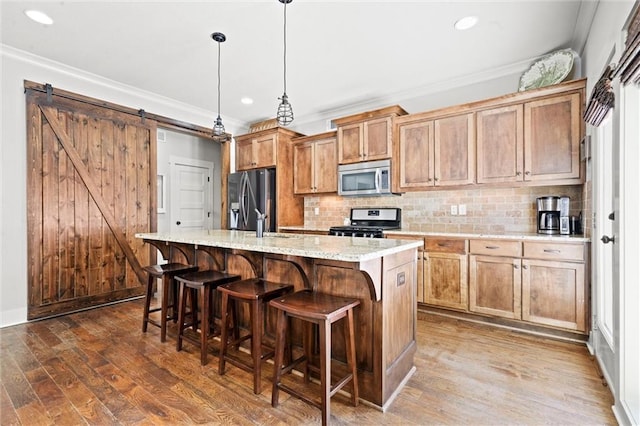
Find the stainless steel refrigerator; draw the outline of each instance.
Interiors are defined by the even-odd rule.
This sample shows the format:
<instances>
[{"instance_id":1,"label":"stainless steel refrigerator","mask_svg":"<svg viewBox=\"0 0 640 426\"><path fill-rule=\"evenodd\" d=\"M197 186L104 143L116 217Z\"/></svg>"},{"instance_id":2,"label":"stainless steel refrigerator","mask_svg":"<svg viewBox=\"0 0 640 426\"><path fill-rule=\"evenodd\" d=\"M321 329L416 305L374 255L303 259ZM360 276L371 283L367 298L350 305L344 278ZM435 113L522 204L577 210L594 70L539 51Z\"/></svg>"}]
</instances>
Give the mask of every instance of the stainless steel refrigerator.
<instances>
[{"instance_id":1,"label":"stainless steel refrigerator","mask_svg":"<svg viewBox=\"0 0 640 426\"><path fill-rule=\"evenodd\" d=\"M257 169L229 174L228 180L229 228L241 230L256 230L258 214L256 210L266 215L264 226L265 231L276 232L276 225L275 169Z\"/></svg>"}]
</instances>

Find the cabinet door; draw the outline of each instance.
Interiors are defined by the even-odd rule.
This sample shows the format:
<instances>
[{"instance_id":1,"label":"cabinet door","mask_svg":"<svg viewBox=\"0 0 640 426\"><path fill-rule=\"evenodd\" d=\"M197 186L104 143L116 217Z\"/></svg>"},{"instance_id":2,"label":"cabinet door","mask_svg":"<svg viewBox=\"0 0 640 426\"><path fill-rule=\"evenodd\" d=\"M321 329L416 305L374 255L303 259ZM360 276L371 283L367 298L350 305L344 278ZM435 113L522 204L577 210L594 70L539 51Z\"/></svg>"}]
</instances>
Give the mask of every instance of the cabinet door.
<instances>
[{"instance_id":1,"label":"cabinet door","mask_svg":"<svg viewBox=\"0 0 640 426\"><path fill-rule=\"evenodd\" d=\"M364 160L367 161L391 158L392 149L391 118L390 117L366 121L364 124L364 145L363 149L364 153Z\"/></svg>"},{"instance_id":2,"label":"cabinet door","mask_svg":"<svg viewBox=\"0 0 640 426\"><path fill-rule=\"evenodd\" d=\"M472 184L475 179L475 136L474 113L434 120L434 144L435 176L434 180L436 186L458 185Z\"/></svg>"},{"instance_id":3,"label":"cabinet door","mask_svg":"<svg viewBox=\"0 0 640 426\"><path fill-rule=\"evenodd\" d=\"M514 258L470 255L469 311L514 319L521 319L521 275L520 268L521 260Z\"/></svg>"},{"instance_id":4,"label":"cabinet door","mask_svg":"<svg viewBox=\"0 0 640 426\"><path fill-rule=\"evenodd\" d=\"M526 103L524 107L524 142L525 152L524 156L525 180L530 181L565 179L580 179L580 163L579 153L581 129L580 95L576 93Z\"/></svg>"},{"instance_id":5,"label":"cabinet door","mask_svg":"<svg viewBox=\"0 0 640 426\"><path fill-rule=\"evenodd\" d=\"M433 186L433 180L434 176L433 169L433 121L422 122L400 125L399 132L400 179L399 186L401 189L410 188L420 188Z\"/></svg>"},{"instance_id":6,"label":"cabinet door","mask_svg":"<svg viewBox=\"0 0 640 426\"><path fill-rule=\"evenodd\" d=\"M314 181L315 192L320 193L337 192L337 156L336 141L334 137L331 139L315 141L314 161Z\"/></svg>"},{"instance_id":7,"label":"cabinet door","mask_svg":"<svg viewBox=\"0 0 640 426\"><path fill-rule=\"evenodd\" d=\"M523 180L523 157L524 153L523 142L523 105L514 105L501 108L480 111L476 113L477 133L477 183L503 182L514 182Z\"/></svg>"},{"instance_id":8,"label":"cabinet door","mask_svg":"<svg viewBox=\"0 0 640 426\"><path fill-rule=\"evenodd\" d=\"M250 169L255 168L254 159L252 138L247 138L249 139L236 140L236 168L238 171Z\"/></svg>"},{"instance_id":9,"label":"cabinet door","mask_svg":"<svg viewBox=\"0 0 640 426\"><path fill-rule=\"evenodd\" d=\"M450 253L425 252L424 279L424 302L433 305L464 310L468 309L467 255L462 255Z\"/></svg>"},{"instance_id":10,"label":"cabinet door","mask_svg":"<svg viewBox=\"0 0 640 426\"><path fill-rule=\"evenodd\" d=\"M357 123L349 125L338 127L339 164L344 164L358 162L363 160L363 123Z\"/></svg>"},{"instance_id":11,"label":"cabinet door","mask_svg":"<svg viewBox=\"0 0 640 426\"><path fill-rule=\"evenodd\" d=\"M293 182L295 194L307 194L314 192L313 172L313 150L314 146L313 142L305 142L294 145L294 177Z\"/></svg>"},{"instance_id":12,"label":"cabinet door","mask_svg":"<svg viewBox=\"0 0 640 426\"><path fill-rule=\"evenodd\" d=\"M585 299L585 264L579 263L523 259L522 264L522 319L530 322L579 331L586 332Z\"/></svg>"},{"instance_id":13,"label":"cabinet door","mask_svg":"<svg viewBox=\"0 0 640 426\"><path fill-rule=\"evenodd\" d=\"M275 167L276 163L276 152L277 134L269 134L253 139L254 147L254 163L256 168Z\"/></svg>"}]
</instances>

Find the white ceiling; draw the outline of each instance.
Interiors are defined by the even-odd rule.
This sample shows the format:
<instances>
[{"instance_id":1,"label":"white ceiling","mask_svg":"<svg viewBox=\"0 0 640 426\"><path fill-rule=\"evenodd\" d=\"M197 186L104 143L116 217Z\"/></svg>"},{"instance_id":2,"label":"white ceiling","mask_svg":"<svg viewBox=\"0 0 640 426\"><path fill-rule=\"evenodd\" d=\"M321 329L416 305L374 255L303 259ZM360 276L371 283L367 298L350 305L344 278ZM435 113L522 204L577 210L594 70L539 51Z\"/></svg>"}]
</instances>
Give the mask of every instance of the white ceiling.
<instances>
[{"instance_id":1,"label":"white ceiling","mask_svg":"<svg viewBox=\"0 0 640 426\"><path fill-rule=\"evenodd\" d=\"M287 92L298 121L330 118L336 109L379 100L380 107L400 102L403 98L425 95L454 81L458 84L477 81L501 73L520 72L541 55L560 48L570 48L581 54L597 3L593 0L423 1L295 0L287 6ZM217 44L209 37L212 32L223 32L228 38L222 45L222 117L248 123L274 118L283 87L283 5L277 0L233 1L1 1L1 39L3 44L210 111L217 112ZM51 27L38 24L26 18L22 11L33 8L46 12L55 21ZM480 20L477 26L467 31L454 31L453 22L466 15L477 15ZM239 102L243 96L254 98L254 105L246 106Z\"/></svg>"}]
</instances>

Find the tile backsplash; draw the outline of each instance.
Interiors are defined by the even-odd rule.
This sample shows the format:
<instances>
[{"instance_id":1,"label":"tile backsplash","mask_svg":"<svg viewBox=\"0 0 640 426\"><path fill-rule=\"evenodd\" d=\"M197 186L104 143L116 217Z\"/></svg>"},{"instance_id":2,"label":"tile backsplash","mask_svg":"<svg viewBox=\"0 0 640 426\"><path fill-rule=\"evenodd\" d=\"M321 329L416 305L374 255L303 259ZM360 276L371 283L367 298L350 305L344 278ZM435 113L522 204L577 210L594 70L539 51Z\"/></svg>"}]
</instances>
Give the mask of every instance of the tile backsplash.
<instances>
[{"instance_id":1,"label":"tile backsplash","mask_svg":"<svg viewBox=\"0 0 640 426\"><path fill-rule=\"evenodd\" d=\"M583 209L583 186L579 185L562 186L504 188L487 188L475 186L471 189L444 190L406 193L401 195L374 197L305 196L304 209L305 227L327 229L331 226L342 225L344 218L349 217L350 209L354 207L401 207L403 229L426 232L521 233L536 232L536 198L550 195L567 196L571 198L570 215L578 215ZM466 215L451 215L451 205L466 205Z\"/></svg>"}]
</instances>

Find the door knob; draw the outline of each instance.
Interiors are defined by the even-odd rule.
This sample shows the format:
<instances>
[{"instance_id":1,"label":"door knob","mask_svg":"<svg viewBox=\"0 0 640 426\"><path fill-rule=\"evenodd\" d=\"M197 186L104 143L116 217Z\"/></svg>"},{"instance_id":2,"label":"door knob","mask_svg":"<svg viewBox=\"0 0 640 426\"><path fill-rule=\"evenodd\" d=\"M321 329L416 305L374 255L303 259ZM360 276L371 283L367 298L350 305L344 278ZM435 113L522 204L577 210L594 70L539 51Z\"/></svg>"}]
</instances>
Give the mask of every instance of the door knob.
<instances>
[{"instance_id":1,"label":"door knob","mask_svg":"<svg viewBox=\"0 0 640 426\"><path fill-rule=\"evenodd\" d=\"M603 235L601 239L601 241L605 244L611 243L615 243L615 236L611 237L604 235Z\"/></svg>"},{"instance_id":2,"label":"door knob","mask_svg":"<svg viewBox=\"0 0 640 426\"><path fill-rule=\"evenodd\" d=\"M181 221L177 221L176 224L177 225L181 225Z\"/></svg>"}]
</instances>

